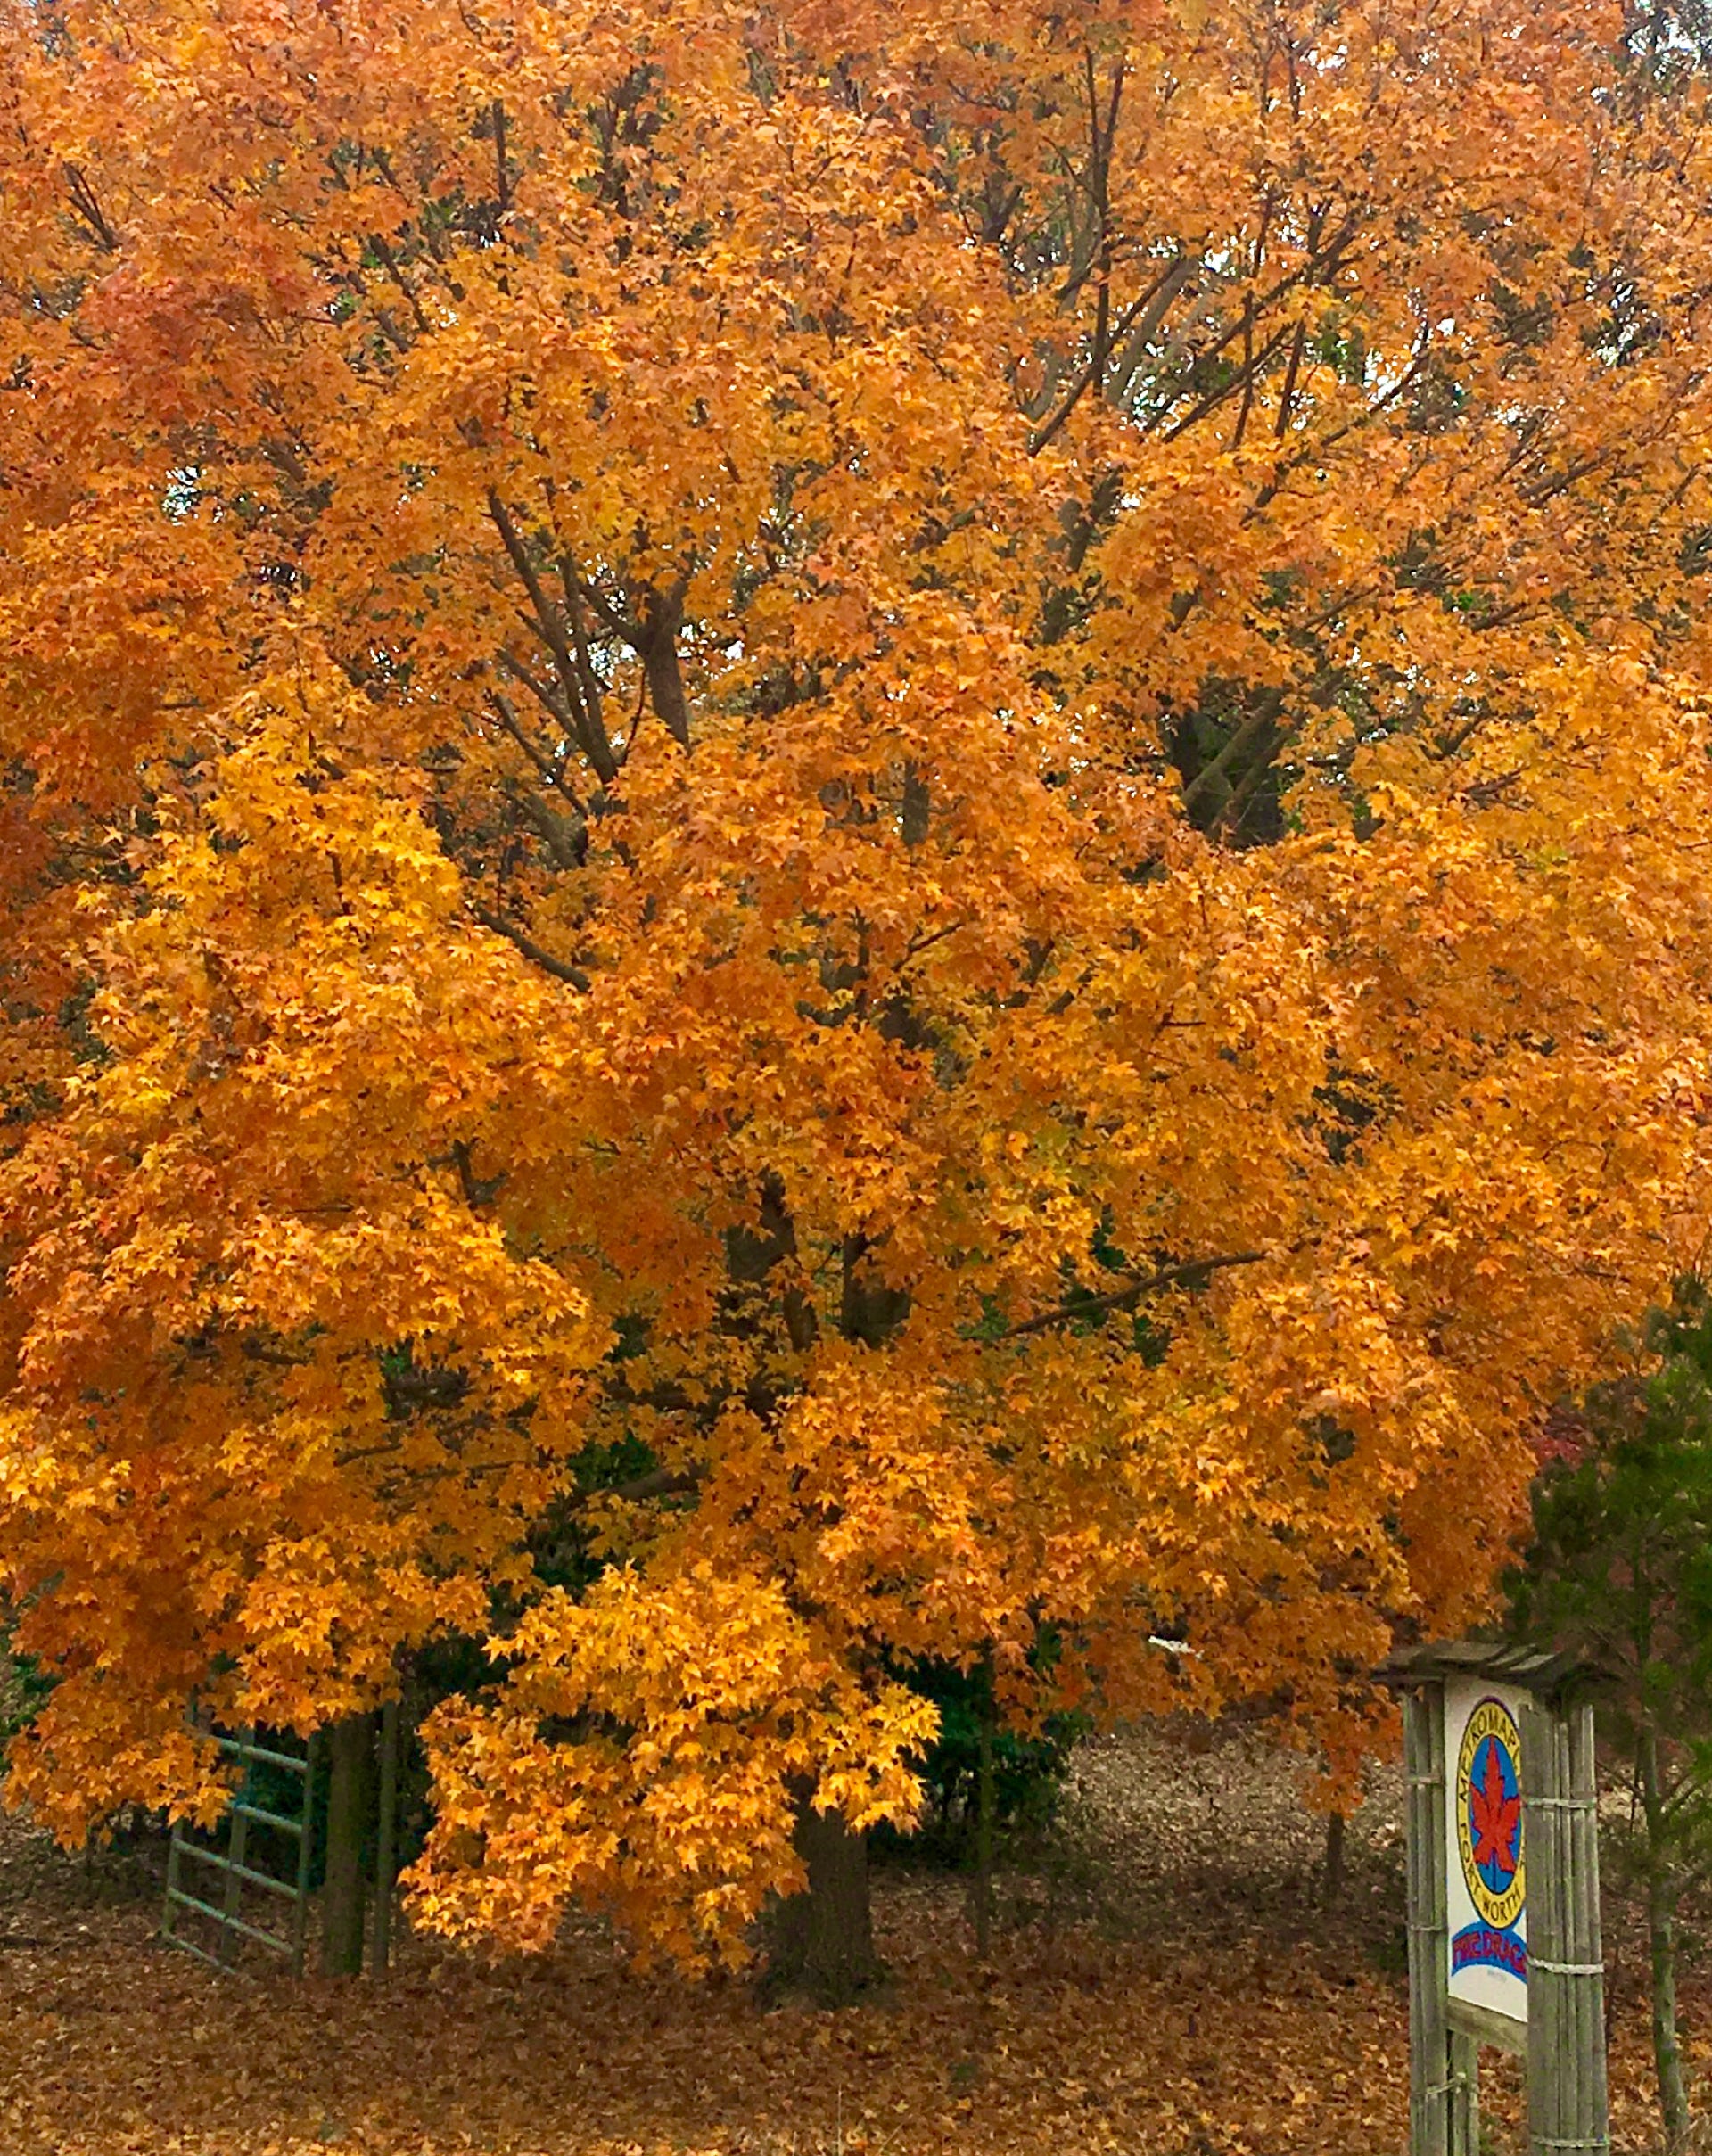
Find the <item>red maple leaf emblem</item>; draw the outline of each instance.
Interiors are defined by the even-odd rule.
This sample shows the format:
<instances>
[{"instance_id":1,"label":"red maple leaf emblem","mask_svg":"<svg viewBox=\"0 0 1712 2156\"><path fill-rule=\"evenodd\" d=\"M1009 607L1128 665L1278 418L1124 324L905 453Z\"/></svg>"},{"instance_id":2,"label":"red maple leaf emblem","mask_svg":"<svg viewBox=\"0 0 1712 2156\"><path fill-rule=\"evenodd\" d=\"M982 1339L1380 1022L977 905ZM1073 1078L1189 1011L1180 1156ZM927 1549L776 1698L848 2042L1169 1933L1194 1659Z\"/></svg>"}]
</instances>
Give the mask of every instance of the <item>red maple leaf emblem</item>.
<instances>
[{"instance_id":1,"label":"red maple leaf emblem","mask_svg":"<svg viewBox=\"0 0 1712 2156\"><path fill-rule=\"evenodd\" d=\"M1484 1871L1489 1864L1506 1879L1515 1873L1521 1812L1520 1794L1505 1794L1498 1743L1488 1740L1482 1783L1470 1782L1470 1822L1474 1837L1474 1862Z\"/></svg>"}]
</instances>

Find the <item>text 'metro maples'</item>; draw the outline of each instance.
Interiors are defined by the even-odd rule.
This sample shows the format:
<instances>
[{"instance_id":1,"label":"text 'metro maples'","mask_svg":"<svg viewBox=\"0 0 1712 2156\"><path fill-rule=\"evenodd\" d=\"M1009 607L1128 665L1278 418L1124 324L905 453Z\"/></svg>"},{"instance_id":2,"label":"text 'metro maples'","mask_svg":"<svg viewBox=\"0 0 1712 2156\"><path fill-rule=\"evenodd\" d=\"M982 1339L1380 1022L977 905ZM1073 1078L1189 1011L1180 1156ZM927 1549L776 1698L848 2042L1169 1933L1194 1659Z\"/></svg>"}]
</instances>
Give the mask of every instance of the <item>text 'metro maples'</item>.
<instances>
[{"instance_id":1,"label":"text 'metro maples'","mask_svg":"<svg viewBox=\"0 0 1712 2156\"><path fill-rule=\"evenodd\" d=\"M416 1880L423 1919L531 1945L577 1899L693 1964L738 1952L756 1909L803 1878L801 1821L907 1821L932 1714L907 1681L918 1658L992 1664L1008 1713L1267 1700L1337 1761L1364 1741L1369 1668L1400 1625L1453 1632L1477 1613L1517 1517L1540 1410L1700 1250L1707 1230L1708 337L1705 113L1670 37L1586 0L652 3L10 0L0 90L0 1540L21 1643L62 1678L7 1785L72 1838L127 1801L210 1808L219 1790L185 1708L302 1728L370 1708L437 1636L486 1640L494 1677L429 1724L438 1822Z\"/></svg>"}]
</instances>

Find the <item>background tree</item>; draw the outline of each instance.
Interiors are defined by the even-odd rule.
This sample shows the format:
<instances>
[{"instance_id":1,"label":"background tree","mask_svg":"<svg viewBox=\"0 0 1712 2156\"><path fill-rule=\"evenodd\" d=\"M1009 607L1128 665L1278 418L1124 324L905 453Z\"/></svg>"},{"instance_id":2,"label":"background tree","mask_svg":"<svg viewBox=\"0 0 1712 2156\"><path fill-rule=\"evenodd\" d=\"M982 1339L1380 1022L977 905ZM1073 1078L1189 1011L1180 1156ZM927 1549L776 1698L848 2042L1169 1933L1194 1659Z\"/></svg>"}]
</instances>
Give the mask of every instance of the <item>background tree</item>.
<instances>
[{"instance_id":1,"label":"background tree","mask_svg":"<svg viewBox=\"0 0 1712 2156\"><path fill-rule=\"evenodd\" d=\"M1612 1381L1589 1396L1573 1438L1543 1469L1534 1494L1534 1535L1511 1589L1514 1620L1527 1634L1583 1654L1608 1680L1603 1719L1634 1784L1650 1950L1654 2053L1665 2136L1672 2150L1686 2145L1691 2119L1675 2010L1679 1917L1683 1898L1712 1871L1712 1309L1700 1282L1683 1280L1672 1311L1656 1314L1646 1345L1659 1360L1650 1376Z\"/></svg>"},{"instance_id":2,"label":"background tree","mask_svg":"<svg viewBox=\"0 0 1712 2156\"><path fill-rule=\"evenodd\" d=\"M741 1951L754 1911L812 1874L849 1921L806 1930L831 1992L869 1973L860 1836L913 1814L933 1710L892 1673L921 1658L986 1667L1008 1721L1263 1699L1336 1762L1371 1739L1370 1667L1397 1620L1454 1630L1481 1607L1524 1499L1539 1400L1594 1370L1609 1320L1687 1263L1704 1228L1705 901L1703 104L1634 69L1618 14L1576 7L990 6L975 25L934 5L606 8L142 4L122 17L76 1L7 12L0 248L0 750L6 774L0 1536L27 1646L61 1677L10 1782L72 1837L127 1798L208 1810L220 1795L182 1703L299 1727L367 1710L427 1642L482 1637L503 1675L430 1725L439 1814L416 1884L425 1921L535 1945L575 1897L693 1965Z\"/></svg>"}]
</instances>

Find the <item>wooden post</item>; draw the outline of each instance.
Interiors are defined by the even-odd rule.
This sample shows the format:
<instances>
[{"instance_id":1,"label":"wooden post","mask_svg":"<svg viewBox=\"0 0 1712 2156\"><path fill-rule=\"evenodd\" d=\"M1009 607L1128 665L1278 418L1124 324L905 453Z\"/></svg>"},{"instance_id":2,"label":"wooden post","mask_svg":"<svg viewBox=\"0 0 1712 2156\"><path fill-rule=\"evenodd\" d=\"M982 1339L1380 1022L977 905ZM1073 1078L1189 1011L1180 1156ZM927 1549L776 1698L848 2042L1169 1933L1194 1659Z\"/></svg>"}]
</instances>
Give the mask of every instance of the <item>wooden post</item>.
<instances>
[{"instance_id":1,"label":"wooden post","mask_svg":"<svg viewBox=\"0 0 1712 2156\"><path fill-rule=\"evenodd\" d=\"M176 1936L177 1904L176 1898L182 1887L182 1822L175 1821L171 1823L166 1870L166 1890L162 1918L161 1931L163 1938L171 1938Z\"/></svg>"},{"instance_id":2,"label":"wooden post","mask_svg":"<svg viewBox=\"0 0 1712 2156\"><path fill-rule=\"evenodd\" d=\"M243 1881L241 1870L246 1864L248 1818L246 1811L233 1809L229 1814L227 1856L230 1864L226 1874L223 1905L226 1921L221 1930L217 1951L221 1963L226 1965L235 1960L239 1935L233 1927L241 1914ZM253 1744L257 1739L253 1724L244 1731L244 1741ZM241 1797L245 1784L242 1782L236 1795ZM246 1761L244 1767L246 1781L250 1770Z\"/></svg>"},{"instance_id":3,"label":"wooden post","mask_svg":"<svg viewBox=\"0 0 1712 2156\"><path fill-rule=\"evenodd\" d=\"M1411 2156L1451 2156L1451 2050L1446 2014L1447 1925L1444 1872L1446 1800L1442 1683L1430 1683L1405 1693L1403 1703L1409 1822L1407 1905L1411 2048Z\"/></svg>"},{"instance_id":4,"label":"wooden post","mask_svg":"<svg viewBox=\"0 0 1712 2156\"><path fill-rule=\"evenodd\" d=\"M392 1919L397 1871L396 1814L399 1766L399 1702L392 1700L383 1705L380 1715L380 1757L375 1905L371 1968L375 1976L384 1975L390 1969Z\"/></svg>"},{"instance_id":5,"label":"wooden post","mask_svg":"<svg viewBox=\"0 0 1712 2156\"><path fill-rule=\"evenodd\" d=\"M994 1775L994 1724L996 1717L993 1657L990 1647L982 1662L982 1688L979 1699L975 1844L975 1918L976 1960L984 1966L991 1958L993 1907Z\"/></svg>"},{"instance_id":6,"label":"wooden post","mask_svg":"<svg viewBox=\"0 0 1712 2156\"><path fill-rule=\"evenodd\" d=\"M374 1731L373 1716L358 1714L332 1724L326 1735L331 1766L323 1902L322 1971L326 1975L359 1975L363 1965L366 1923L363 1845L366 1823Z\"/></svg>"},{"instance_id":7,"label":"wooden post","mask_svg":"<svg viewBox=\"0 0 1712 2156\"><path fill-rule=\"evenodd\" d=\"M301 1831L299 1836L292 1946L292 1968L293 1975L300 1979L305 1972L308 1934L309 1890L314 1847L314 1795L317 1773L322 1749L322 1733L317 1730L309 1736L304 1766Z\"/></svg>"}]
</instances>

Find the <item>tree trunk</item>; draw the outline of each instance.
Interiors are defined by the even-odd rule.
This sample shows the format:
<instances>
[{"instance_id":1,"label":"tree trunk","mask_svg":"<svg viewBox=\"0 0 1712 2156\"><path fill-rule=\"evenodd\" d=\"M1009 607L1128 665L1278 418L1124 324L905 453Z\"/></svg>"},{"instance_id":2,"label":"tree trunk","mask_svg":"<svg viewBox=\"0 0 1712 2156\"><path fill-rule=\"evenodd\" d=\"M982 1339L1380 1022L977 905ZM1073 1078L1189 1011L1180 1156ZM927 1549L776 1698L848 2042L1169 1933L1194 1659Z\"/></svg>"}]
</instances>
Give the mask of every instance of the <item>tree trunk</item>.
<instances>
[{"instance_id":1,"label":"tree trunk","mask_svg":"<svg viewBox=\"0 0 1712 2156\"><path fill-rule=\"evenodd\" d=\"M809 1872L806 1890L777 1903L770 1917L768 1988L802 1991L820 2005L848 2006L879 1983L885 1973L874 1948L865 1837L850 1829L839 1812L819 1813L804 1799L799 1807L793 1841Z\"/></svg>"},{"instance_id":2,"label":"tree trunk","mask_svg":"<svg viewBox=\"0 0 1712 2156\"><path fill-rule=\"evenodd\" d=\"M1648 1913L1652 1999L1652 2038L1660 2109L1667 2150L1674 2152L1686 2146L1690 2117L1677 2028L1675 1917L1669 1881L1653 1876L1648 1881Z\"/></svg>"},{"instance_id":3,"label":"tree trunk","mask_svg":"<svg viewBox=\"0 0 1712 2156\"><path fill-rule=\"evenodd\" d=\"M1328 1908L1336 1906L1341 1898L1346 1868L1346 1820L1342 1811L1335 1810L1328 1815L1325 1853L1322 1878L1322 1903Z\"/></svg>"},{"instance_id":4,"label":"tree trunk","mask_svg":"<svg viewBox=\"0 0 1712 2156\"><path fill-rule=\"evenodd\" d=\"M333 1724L327 1732L331 1770L326 1833L321 1963L324 1975L357 1975L363 1971L366 1901L363 1855L368 1819L373 1741L373 1716L359 1715Z\"/></svg>"},{"instance_id":5,"label":"tree trunk","mask_svg":"<svg viewBox=\"0 0 1712 2156\"><path fill-rule=\"evenodd\" d=\"M1677 2026L1676 1977L1676 1886L1671 1861L1656 1731L1643 1725L1638 1742L1638 1764L1646 1838L1647 1908L1651 1982L1652 2037L1658 2098L1667 2150L1673 2152L1686 2147L1691 2120Z\"/></svg>"},{"instance_id":6,"label":"tree trunk","mask_svg":"<svg viewBox=\"0 0 1712 2156\"><path fill-rule=\"evenodd\" d=\"M643 594L640 613L645 638L640 648L649 699L656 715L680 745L687 747L691 730L676 638L682 625L684 590L680 583L663 593L652 587Z\"/></svg>"},{"instance_id":7,"label":"tree trunk","mask_svg":"<svg viewBox=\"0 0 1712 2156\"><path fill-rule=\"evenodd\" d=\"M859 1232L844 1238L842 1253L843 1272L839 1329L845 1338L873 1347L885 1346L910 1313L909 1291L888 1287L867 1263L873 1247L866 1236Z\"/></svg>"},{"instance_id":8,"label":"tree trunk","mask_svg":"<svg viewBox=\"0 0 1712 2156\"><path fill-rule=\"evenodd\" d=\"M901 834L904 845L913 850L925 843L929 834L931 813L931 797L928 784L917 764L912 761L904 765L902 794Z\"/></svg>"},{"instance_id":9,"label":"tree trunk","mask_svg":"<svg viewBox=\"0 0 1712 2156\"><path fill-rule=\"evenodd\" d=\"M981 1702L978 1746L975 1930L977 1959L984 1964L990 1959L992 1930L994 1828L994 1722L996 1717L992 1685L992 1657L990 1650L983 1666L984 1688Z\"/></svg>"}]
</instances>

